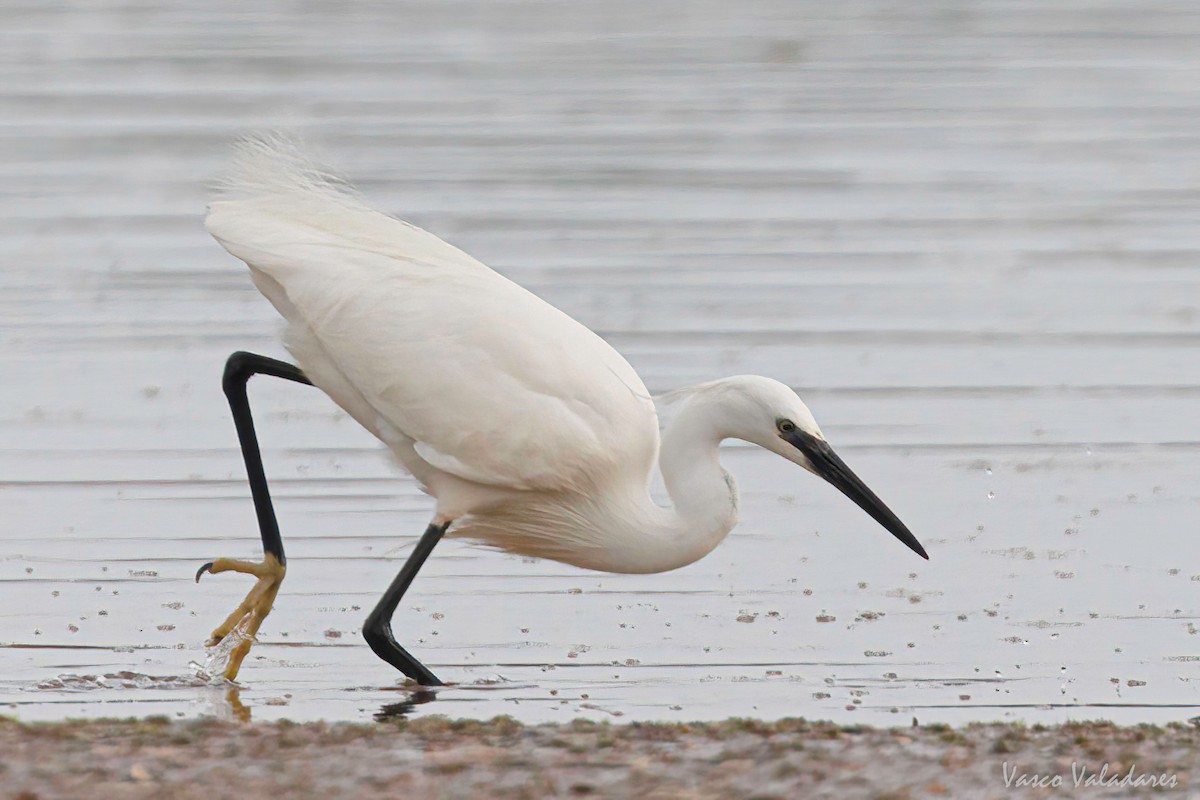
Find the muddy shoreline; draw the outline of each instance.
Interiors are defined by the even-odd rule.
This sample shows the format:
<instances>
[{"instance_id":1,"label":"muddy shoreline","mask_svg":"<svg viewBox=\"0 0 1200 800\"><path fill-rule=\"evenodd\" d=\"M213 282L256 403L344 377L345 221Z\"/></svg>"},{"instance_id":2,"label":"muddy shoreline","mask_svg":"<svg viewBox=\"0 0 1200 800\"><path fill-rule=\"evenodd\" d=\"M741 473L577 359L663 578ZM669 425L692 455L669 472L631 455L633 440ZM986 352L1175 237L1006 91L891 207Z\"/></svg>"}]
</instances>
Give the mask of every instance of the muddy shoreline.
<instances>
[{"instance_id":1,"label":"muddy shoreline","mask_svg":"<svg viewBox=\"0 0 1200 800\"><path fill-rule=\"evenodd\" d=\"M649 798L1042 797L1070 790L1088 797L1141 797L1151 792L1187 796L1199 760L1200 729L1186 724L1121 726L1095 722L1031 727L1010 724L928 725L883 729L789 719L773 722L739 719L711 723L615 724L589 722L528 726L504 717L481 721L428 717L383 724L271 723L240 724L206 719L183 721L155 717L143 719L25 723L9 719L0 722L0 778L7 798L204 798L285 796L291 798L376 797L391 792L410 798L642 797Z\"/></svg>"}]
</instances>

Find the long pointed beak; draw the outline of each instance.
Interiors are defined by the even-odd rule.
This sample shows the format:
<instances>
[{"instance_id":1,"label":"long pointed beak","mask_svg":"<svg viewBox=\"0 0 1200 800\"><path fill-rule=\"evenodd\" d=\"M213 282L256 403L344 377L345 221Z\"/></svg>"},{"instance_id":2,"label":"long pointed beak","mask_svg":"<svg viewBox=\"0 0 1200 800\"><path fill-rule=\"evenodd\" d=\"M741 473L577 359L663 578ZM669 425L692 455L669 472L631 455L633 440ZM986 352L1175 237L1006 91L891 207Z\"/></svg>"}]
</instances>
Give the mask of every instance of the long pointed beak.
<instances>
[{"instance_id":1,"label":"long pointed beak","mask_svg":"<svg viewBox=\"0 0 1200 800\"><path fill-rule=\"evenodd\" d=\"M864 484L823 439L797 430L784 436L786 440L802 452L811 464L814 472L837 488L908 547L923 558L929 558L921 544L897 516Z\"/></svg>"}]
</instances>

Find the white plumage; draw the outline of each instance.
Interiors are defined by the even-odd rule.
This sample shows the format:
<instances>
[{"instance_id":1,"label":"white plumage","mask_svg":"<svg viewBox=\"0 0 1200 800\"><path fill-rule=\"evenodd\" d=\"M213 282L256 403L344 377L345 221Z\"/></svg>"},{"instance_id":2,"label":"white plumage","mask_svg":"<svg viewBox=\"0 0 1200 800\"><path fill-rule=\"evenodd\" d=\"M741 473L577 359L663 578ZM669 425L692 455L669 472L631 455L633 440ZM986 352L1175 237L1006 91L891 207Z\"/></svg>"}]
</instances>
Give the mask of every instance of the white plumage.
<instances>
[{"instance_id":1,"label":"white plumage","mask_svg":"<svg viewBox=\"0 0 1200 800\"><path fill-rule=\"evenodd\" d=\"M437 500L438 520L454 523L449 532L514 552L615 572L656 572L688 564L710 551L737 522L737 489L718 461L718 443L732 436L759 444L821 475L820 465L784 435L782 421L794 423L790 435L827 446L808 409L788 387L764 377L741 376L694 387L680 395L678 411L664 435L661 468L674 507L660 508L649 498L648 481L659 452L658 424L652 399L636 372L613 348L578 322L434 235L370 208L345 184L314 167L291 142L256 137L240 144L232 170L206 219L207 229L230 253L249 264L255 284L287 321L286 345L310 380L382 441Z\"/></svg>"}]
</instances>

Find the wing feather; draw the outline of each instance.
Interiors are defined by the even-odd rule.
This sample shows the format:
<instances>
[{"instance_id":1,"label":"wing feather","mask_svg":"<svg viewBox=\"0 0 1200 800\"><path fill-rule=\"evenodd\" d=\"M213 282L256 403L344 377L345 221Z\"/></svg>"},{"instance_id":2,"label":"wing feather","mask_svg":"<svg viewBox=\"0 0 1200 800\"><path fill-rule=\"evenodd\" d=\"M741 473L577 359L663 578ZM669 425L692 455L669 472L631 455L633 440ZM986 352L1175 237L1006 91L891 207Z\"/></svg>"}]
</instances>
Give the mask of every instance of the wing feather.
<instances>
[{"instance_id":1,"label":"wing feather","mask_svg":"<svg viewBox=\"0 0 1200 800\"><path fill-rule=\"evenodd\" d=\"M586 327L432 234L371 209L285 146L271 140L253 140L243 147L224 196L210 205L205 227L226 249L268 280L255 280L292 326L300 326L320 345L296 352L301 367L315 376L330 372L324 365L305 365L305 358L327 357L360 397L344 401L345 387L322 387L369 428L363 405L420 445L416 451L437 468L475 482L521 489L584 489L622 469L649 469L657 453L658 433L653 403L642 381L625 359Z\"/></svg>"}]
</instances>

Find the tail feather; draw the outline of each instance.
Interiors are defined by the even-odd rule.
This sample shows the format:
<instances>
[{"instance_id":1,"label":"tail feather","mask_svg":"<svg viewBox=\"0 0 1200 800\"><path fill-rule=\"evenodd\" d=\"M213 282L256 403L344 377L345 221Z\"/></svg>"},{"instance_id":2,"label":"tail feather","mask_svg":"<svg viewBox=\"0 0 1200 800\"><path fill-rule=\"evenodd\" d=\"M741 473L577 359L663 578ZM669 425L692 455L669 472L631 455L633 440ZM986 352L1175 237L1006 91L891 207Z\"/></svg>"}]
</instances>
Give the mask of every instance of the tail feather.
<instances>
[{"instance_id":1,"label":"tail feather","mask_svg":"<svg viewBox=\"0 0 1200 800\"><path fill-rule=\"evenodd\" d=\"M333 171L319 165L306 153L304 145L294 136L277 132L250 134L236 142L228 168L215 182L215 200L278 204L286 200L329 203L374 213L362 200L353 186Z\"/></svg>"},{"instance_id":2,"label":"tail feather","mask_svg":"<svg viewBox=\"0 0 1200 800\"><path fill-rule=\"evenodd\" d=\"M349 182L312 161L296 138L276 133L248 135L236 144L230 167L215 184L215 199L210 203L205 222L206 228L228 251L255 267L265 267L272 255L291 260L306 254L292 249L312 240L313 235L338 241L340 247L367 251L398 260L442 267L483 267L476 260L428 232L370 207Z\"/></svg>"}]
</instances>

